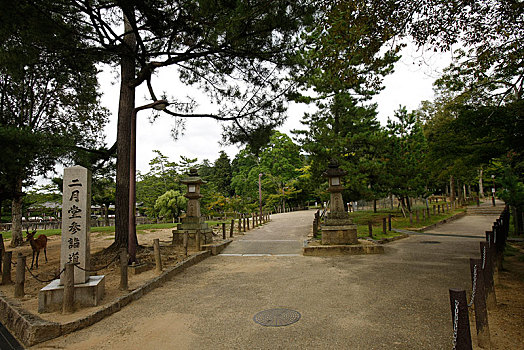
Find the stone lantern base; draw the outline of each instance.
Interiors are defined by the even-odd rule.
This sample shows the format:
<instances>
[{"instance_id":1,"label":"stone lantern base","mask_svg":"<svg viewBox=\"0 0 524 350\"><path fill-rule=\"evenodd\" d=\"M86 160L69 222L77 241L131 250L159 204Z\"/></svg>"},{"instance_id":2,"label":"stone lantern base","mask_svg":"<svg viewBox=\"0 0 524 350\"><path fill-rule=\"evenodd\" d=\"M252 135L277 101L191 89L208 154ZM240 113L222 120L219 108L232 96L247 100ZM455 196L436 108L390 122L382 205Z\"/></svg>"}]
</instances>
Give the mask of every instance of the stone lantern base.
<instances>
[{"instance_id":1,"label":"stone lantern base","mask_svg":"<svg viewBox=\"0 0 524 350\"><path fill-rule=\"evenodd\" d=\"M348 214L344 212L336 212L334 213L328 213L324 225L322 225L322 229L321 244L326 245L347 245L358 244L357 233L357 225L352 223L348 216Z\"/></svg>"},{"instance_id":2,"label":"stone lantern base","mask_svg":"<svg viewBox=\"0 0 524 350\"><path fill-rule=\"evenodd\" d=\"M322 229L321 243L324 245L335 245L346 244L350 245L354 244L358 244L357 235L357 225L351 224L352 225L334 226L323 226Z\"/></svg>"},{"instance_id":3,"label":"stone lantern base","mask_svg":"<svg viewBox=\"0 0 524 350\"><path fill-rule=\"evenodd\" d=\"M172 245L182 245L183 241L183 235L188 232L188 244L191 245L195 243L196 238L196 233L200 231L201 237L201 244L208 244L212 243L213 239L213 232L211 228L209 228L203 217L187 217L182 219L182 223L177 225L177 230L172 230L173 236Z\"/></svg>"}]
</instances>

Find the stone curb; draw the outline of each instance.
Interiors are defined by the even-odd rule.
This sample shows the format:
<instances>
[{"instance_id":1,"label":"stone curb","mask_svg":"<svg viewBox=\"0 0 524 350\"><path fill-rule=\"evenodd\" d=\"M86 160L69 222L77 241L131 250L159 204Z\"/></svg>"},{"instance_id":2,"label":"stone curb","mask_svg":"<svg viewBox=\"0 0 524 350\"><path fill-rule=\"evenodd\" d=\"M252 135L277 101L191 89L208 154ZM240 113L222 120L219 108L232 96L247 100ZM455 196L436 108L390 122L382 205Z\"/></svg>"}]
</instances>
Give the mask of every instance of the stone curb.
<instances>
[{"instance_id":1,"label":"stone curb","mask_svg":"<svg viewBox=\"0 0 524 350\"><path fill-rule=\"evenodd\" d=\"M436 223L420 228L414 228L410 229L411 231L418 232L423 232L430 229L437 227L445 223L447 223L455 220L467 215L467 211L464 211L456 214L446 219L444 219Z\"/></svg>"},{"instance_id":2,"label":"stone curb","mask_svg":"<svg viewBox=\"0 0 524 350\"><path fill-rule=\"evenodd\" d=\"M379 245L362 245L358 246L354 245L327 245L323 246L315 246L303 247L303 256L324 256L347 255L352 255L375 254L384 254L384 247Z\"/></svg>"},{"instance_id":3,"label":"stone curb","mask_svg":"<svg viewBox=\"0 0 524 350\"><path fill-rule=\"evenodd\" d=\"M214 244L208 244L202 245L202 249L203 249L207 251L211 251L211 255L215 256L219 254L234 240L230 239L229 239L222 242Z\"/></svg>"},{"instance_id":4,"label":"stone curb","mask_svg":"<svg viewBox=\"0 0 524 350\"><path fill-rule=\"evenodd\" d=\"M0 293L0 320L9 330L14 336L26 346L30 346L76 331L87 327L118 311L133 301L139 299L176 275L182 272L187 268L200 262L212 255L210 250L206 250L195 254L185 259L185 260L166 270L161 274L140 287L121 297L110 304L95 312L83 318L77 320L62 324L45 320L24 310L17 302L10 300L2 293Z\"/></svg>"},{"instance_id":5,"label":"stone curb","mask_svg":"<svg viewBox=\"0 0 524 350\"><path fill-rule=\"evenodd\" d=\"M402 234L394 237L386 238L385 238L378 240L371 240L375 243L380 244L384 244L388 243L409 237L409 234Z\"/></svg>"}]
</instances>

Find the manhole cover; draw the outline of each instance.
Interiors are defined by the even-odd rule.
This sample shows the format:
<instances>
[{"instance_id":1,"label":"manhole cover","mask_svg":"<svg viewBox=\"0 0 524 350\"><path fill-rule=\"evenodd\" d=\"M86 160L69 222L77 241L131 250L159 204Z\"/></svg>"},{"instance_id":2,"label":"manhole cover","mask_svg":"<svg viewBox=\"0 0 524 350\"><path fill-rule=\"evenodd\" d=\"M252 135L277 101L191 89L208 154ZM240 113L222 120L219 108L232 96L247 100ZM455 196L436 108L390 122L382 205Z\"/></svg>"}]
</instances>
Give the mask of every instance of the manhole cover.
<instances>
[{"instance_id":1,"label":"manhole cover","mask_svg":"<svg viewBox=\"0 0 524 350\"><path fill-rule=\"evenodd\" d=\"M439 244L442 242L434 241L422 241L419 243L426 244Z\"/></svg>"},{"instance_id":2,"label":"manhole cover","mask_svg":"<svg viewBox=\"0 0 524 350\"><path fill-rule=\"evenodd\" d=\"M254 317L254 321L262 326L273 327L287 326L296 322L300 319L301 316L299 312L293 310L281 308L277 308L258 312Z\"/></svg>"}]
</instances>

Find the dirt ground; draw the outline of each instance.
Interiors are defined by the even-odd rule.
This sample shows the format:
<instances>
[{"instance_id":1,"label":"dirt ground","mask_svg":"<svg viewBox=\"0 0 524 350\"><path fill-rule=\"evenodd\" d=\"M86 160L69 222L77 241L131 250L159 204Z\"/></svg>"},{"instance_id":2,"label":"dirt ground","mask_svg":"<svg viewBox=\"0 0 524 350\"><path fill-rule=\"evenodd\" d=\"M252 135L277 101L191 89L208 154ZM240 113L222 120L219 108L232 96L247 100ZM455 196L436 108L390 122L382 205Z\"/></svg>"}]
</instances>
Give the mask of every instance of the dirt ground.
<instances>
[{"instance_id":1,"label":"dirt ground","mask_svg":"<svg viewBox=\"0 0 524 350\"><path fill-rule=\"evenodd\" d=\"M502 350L511 349L524 349L524 243L510 243L510 245L519 250L520 254L518 253L513 256L506 256L504 263L504 270L499 273L499 282L495 287L497 302L497 307L493 310L488 310L488 321L492 345L492 349L498 349ZM470 320L474 349L480 349L476 344L476 339L474 314L470 312Z\"/></svg>"},{"instance_id":2,"label":"dirt ground","mask_svg":"<svg viewBox=\"0 0 524 350\"><path fill-rule=\"evenodd\" d=\"M100 271L91 275L105 275L105 295L100 306L94 307L82 308L69 315L63 315L59 312L38 314L38 291L49 283L36 281L26 269L26 280L24 288L25 294L24 298L20 299L21 305L26 310L47 320L62 323L81 318L99 309L126 293L119 290L120 278L119 260L117 259L107 267L103 268L115 258L117 253L103 250L110 246L114 239L113 233L92 233L90 238L91 252L91 262L93 270L102 268ZM164 268L174 265L185 258L185 252L182 247L171 247L172 237L172 229L147 230L138 235L139 247L137 254L138 261L147 265L147 271L134 275L130 269L128 278L129 290L133 290L153 278L157 276L154 269L155 265L153 253L153 240L159 237L161 250L162 262ZM45 262L44 251L40 253L38 269L34 268L31 272L37 278L44 281L52 280L59 272L61 236L57 235L48 237L47 250L48 261ZM27 242L22 246L13 250L13 262L20 251L27 257L27 265L31 267L32 252L31 248ZM9 298L14 299L14 284L4 286L0 286L0 290ZM15 267L13 266L12 277L13 281L15 277ZM188 254L194 253L194 249L189 249Z\"/></svg>"},{"instance_id":3,"label":"dirt ground","mask_svg":"<svg viewBox=\"0 0 524 350\"><path fill-rule=\"evenodd\" d=\"M510 243L521 252L505 258L504 265L504 270L499 273L499 282L496 286L497 305L496 309L489 311L489 324L493 349L523 349L524 335L522 331L524 327L524 243ZM47 284L38 282L26 272L25 297L20 300L22 307L32 313L48 320L62 323L81 318L110 303L124 294L119 288L120 277L118 260L98 273L106 275L106 293L101 306L81 309L70 315L63 315L59 312L38 314L38 291ZM140 261L148 264L149 270L138 275L129 274L129 290L133 290L147 281L155 277L153 251L153 240L159 237L164 268L173 265L185 258L183 249L171 247L171 229L146 231L138 237L141 247L138 252L138 257ZM48 260L46 264L42 251L40 258L40 267L32 271L39 279L48 280L53 278L59 271L60 248L60 236L49 236L47 252ZM104 266L113 259L115 253L104 253L104 249L108 247L113 241L113 234L101 233L93 233L91 237L91 247L93 268L99 268ZM30 267L32 251L28 244L13 250L13 260L20 251L27 256L27 263ZM0 291L13 300L14 285L0 286ZM476 344L474 313L470 313L470 320L474 349L480 349ZM13 270L13 279L15 274Z\"/></svg>"}]
</instances>

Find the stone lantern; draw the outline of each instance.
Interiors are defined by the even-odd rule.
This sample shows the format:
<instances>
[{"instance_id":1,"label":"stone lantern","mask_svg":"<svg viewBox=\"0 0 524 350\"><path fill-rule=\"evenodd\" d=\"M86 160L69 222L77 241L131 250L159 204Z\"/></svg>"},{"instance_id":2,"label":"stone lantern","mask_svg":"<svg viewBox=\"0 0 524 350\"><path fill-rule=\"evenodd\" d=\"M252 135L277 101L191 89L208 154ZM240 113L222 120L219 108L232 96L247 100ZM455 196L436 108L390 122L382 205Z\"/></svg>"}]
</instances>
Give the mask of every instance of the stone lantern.
<instances>
[{"instance_id":1,"label":"stone lantern","mask_svg":"<svg viewBox=\"0 0 524 350\"><path fill-rule=\"evenodd\" d=\"M358 244L357 235L357 229L355 223L354 225L346 212L345 213L344 202L342 196L342 192L344 188L342 184L342 177L348 173L341 169L335 161L331 161L326 172L324 172L323 176L328 178L329 183L328 192L330 192L330 203L329 207L330 211L326 217L324 225L322 225L322 234L321 243L328 245L354 244Z\"/></svg>"},{"instance_id":2,"label":"stone lantern","mask_svg":"<svg viewBox=\"0 0 524 350\"><path fill-rule=\"evenodd\" d=\"M200 242L204 244L208 244L212 242L212 229L210 229L205 221L204 217L201 217L200 198L204 197L200 193L200 187L207 182L200 178L196 169L192 168L189 173L189 176L181 181L182 184L187 185L187 192L184 196L188 199L186 217L182 218L181 223L177 225L177 230L173 230L173 243L174 245L183 243L183 234L188 234L188 240L196 243Z\"/></svg>"},{"instance_id":3,"label":"stone lantern","mask_svg":"<svg viewBox=\"0 0 524 350\"><path fill-rule=\"evenodd\" d=\"M187 185L187 192L184 196L188 198L187 209L187 217L201 217L200 202L200 198L204 197L200 193L200 185L207 183L199 177L196 169L191 167L189 175L190 176L180 181L182 184Z\"/></svg>"}]
</instances>

